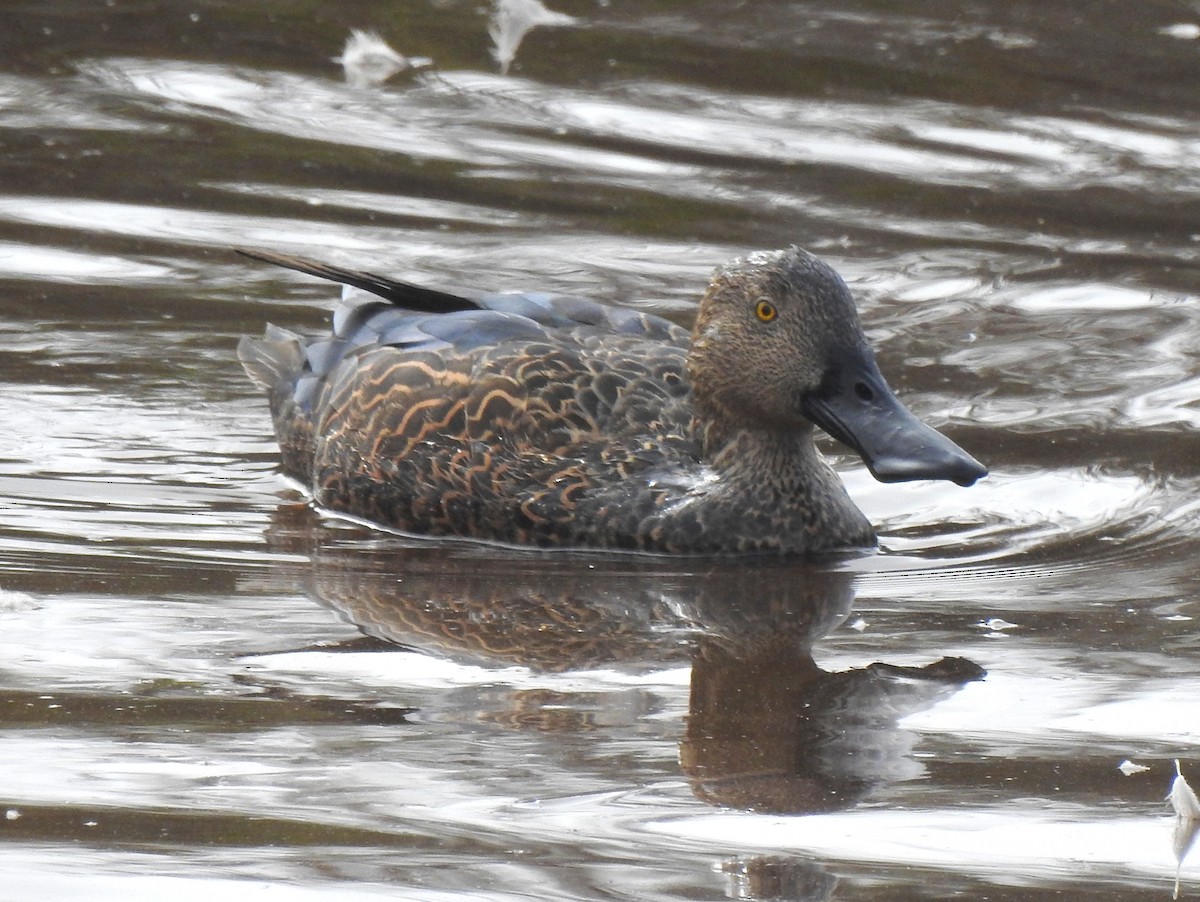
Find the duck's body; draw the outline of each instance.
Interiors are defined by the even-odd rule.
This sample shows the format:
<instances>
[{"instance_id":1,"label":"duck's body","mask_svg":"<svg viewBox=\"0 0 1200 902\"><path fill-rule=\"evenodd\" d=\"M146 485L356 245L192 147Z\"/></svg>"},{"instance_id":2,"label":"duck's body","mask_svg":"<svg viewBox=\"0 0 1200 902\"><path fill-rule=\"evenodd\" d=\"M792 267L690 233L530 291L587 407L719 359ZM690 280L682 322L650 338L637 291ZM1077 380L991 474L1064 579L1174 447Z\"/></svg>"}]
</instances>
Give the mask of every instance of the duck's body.
<instances>
[{"instance_id":1,"label":"duck's body","mask_svg":"<svg viewBox=\"0 0 1200 902\"><path fill-rule=\"evenodd\" d=\"M249 373L269 394L285 472L310 489L318 505L407 532L536 545L715 554L769 551L797 554L872 547L875 533L812 443L814 420L857 448L880 478L949 478L967 485L986 472L966 454L900 407L877 372L845 287L833 271L803 251L795 249L741 260L719 273L708 290L693 334L661 318L575 299L530 295L495 295L476 302L365 274L267 253L251 256L362 287L388 300L339 309L331 337L311 343L275 328L262 341L244 339L238 351Z\"/></svg>"}]
</instances>

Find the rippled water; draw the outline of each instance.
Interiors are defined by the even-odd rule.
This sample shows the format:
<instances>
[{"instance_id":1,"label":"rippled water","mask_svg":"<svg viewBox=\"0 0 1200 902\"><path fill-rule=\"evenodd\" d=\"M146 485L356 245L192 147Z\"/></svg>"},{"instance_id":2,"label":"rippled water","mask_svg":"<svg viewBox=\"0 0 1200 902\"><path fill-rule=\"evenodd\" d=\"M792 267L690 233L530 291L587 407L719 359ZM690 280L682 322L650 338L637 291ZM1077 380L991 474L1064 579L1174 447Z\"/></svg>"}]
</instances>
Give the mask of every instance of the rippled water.
<instances>
[{"instance_id":1,"label":"rippled water","mask_svg":"<svg viewBox=\"0 0 1200 902\"><path fill-rule=\"evenodd\" d=\"M527 33L504 77L490 51L486 8L454 0L386 4L70 3L9 2L0 36L0 857L4 898L336 898L627 899L1169 898L1182 848L1166 798L1175 764L1200 784L1196 537L1200 491L1200 7L1190 2L724 4L563 0L553 7L575 19ZM685 322L712 267L745 251L798 242L828 258L850 282L884 369L906 403L992 467L978 487L875 484L850 457L837 458L851 493L881 530L881 554L822 564L741 564L519 552L398 539L318 517L277 480L267 410L234 358L236 339L266 323L319 329L336 290L232 255L230 246L272 247L463 291L539 287L647 307ZM433 63L378 84L348 82L334 60L353 27ZM1184 856L1180 891L1195 894L1200 864Z\"/></svg>"}]
</instances>

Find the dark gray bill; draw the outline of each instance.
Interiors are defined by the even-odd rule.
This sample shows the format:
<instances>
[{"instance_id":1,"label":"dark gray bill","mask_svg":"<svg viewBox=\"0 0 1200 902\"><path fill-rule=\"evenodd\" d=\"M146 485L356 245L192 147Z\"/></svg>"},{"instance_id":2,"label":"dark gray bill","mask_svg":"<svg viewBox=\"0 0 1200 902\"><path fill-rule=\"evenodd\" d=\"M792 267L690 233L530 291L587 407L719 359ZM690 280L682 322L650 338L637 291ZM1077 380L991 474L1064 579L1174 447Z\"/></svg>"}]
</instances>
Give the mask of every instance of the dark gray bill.
<instances>
[{"instance_id":1,"label":"dark gray bill","mask_svg":"<svg viewBox=\"0 0 1200 902\"><path fill-rule=\"evenodd\" d=\"M918 419L901 404L885 381L868 349L858 348L839 356L838 365L818 391L803 400L802 409L806 416L836 439L852 448L860 455L874 477L882 483L929 479L947 480L967 487L987 474L987 469L953 442Z\"/></svg>"}]
</instances>

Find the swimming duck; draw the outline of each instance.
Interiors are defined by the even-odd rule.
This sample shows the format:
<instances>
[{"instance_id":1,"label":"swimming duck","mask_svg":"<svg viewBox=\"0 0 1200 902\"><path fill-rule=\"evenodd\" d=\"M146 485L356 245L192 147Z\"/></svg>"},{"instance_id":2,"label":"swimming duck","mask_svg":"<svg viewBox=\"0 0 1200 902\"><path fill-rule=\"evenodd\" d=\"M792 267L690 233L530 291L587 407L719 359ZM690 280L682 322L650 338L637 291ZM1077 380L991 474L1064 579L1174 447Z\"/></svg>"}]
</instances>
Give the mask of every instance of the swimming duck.
<instances>
[{"instance_id":1,"label":"swimming duck","mask_svg":"<svg viewBox=\"0 0 1200 902\"><path fill-rule=\"evenodd\" d=\"M982 464L908 411L888 388L864 336L850 292L832 267L798 247L752 254L718 269L704 294L691 332L658 316L581 299L533 293L490 295L474 300L368 273L270 252L243 251L247 256L366 290L381 299L341 305L333 317L332 333L312 341L271 325L262 340L242 338L238 354L248 374L268 394L284 472L307 488L318 506L405 532L531 545L703 554L755 553L807 554L874 547L875 533L813 441L815 425L854 450L881 482L942 478L967 487L987 473Z\"/></svg>"}]
</instances>

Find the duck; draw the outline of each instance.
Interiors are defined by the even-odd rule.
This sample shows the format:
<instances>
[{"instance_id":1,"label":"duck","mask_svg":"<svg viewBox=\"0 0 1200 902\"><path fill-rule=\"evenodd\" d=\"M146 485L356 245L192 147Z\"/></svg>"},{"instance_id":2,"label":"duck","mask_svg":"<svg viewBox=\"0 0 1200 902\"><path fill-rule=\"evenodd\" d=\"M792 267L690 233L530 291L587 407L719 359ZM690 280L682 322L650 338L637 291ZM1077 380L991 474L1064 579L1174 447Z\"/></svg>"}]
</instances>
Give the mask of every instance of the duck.
<instances>
[{"instance_id":1,"label":"duck","mask_svg":"<svg viewBox=\"0 0 1200 902\"><path fill-rule=\"evenodd\" d=\"M988 472L974 457L911 413L888 387L864 334L851 292L832 266L798 246L749 254L717 268L703 294L691 330L651 313L577 297L528 292L488 294L475 299L363 271L266 250L240 249L242 255L362 290L344 293L328 332L312 339L270 324L263 338L242 337L237 354L248 376L268 397L284 475L302 486L319 509L403 533L524 546L701 555L813 555L874 549L876 533L814 441L818 427L857 454L877 481L890 482L930 479L970 486Z\"/></svg>"}]
</instances>

